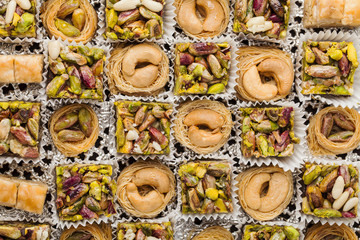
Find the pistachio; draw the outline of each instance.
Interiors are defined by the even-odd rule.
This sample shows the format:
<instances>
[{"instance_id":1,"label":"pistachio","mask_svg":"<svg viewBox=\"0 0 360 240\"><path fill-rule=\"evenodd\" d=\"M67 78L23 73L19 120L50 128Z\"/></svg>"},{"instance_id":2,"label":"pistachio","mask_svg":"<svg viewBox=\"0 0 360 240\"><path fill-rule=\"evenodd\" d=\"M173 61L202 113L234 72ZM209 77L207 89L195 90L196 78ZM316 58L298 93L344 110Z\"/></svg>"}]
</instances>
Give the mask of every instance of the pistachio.
<instances>
[{"instance_id":1,"label":"pistachio","mask_svg":"<svg viewBox=\"0 0 360 240\"><path fill-rule=\"evenodd\" d=\"M96 80L94 75L90 67L86 65L80 67L81 80L82 80L85 86L92 89L96 87Z\"/></svg>"},{"instance_id":2,"label":"pistachio","mask_svg":"<svg viewBox=\"0 0 360 240\"><path fill-rule=\"evenodd\" d=\"M78 120L78 114L75 112L70 112L72 113L68 113L62 117L55 123L54 127L54 131L58 132L64 129L69 128L75 124Z\"/></svg>"},{"instance_id":3,"label":"pistachio","mask_svg":"<svg viewBox=\"0 0 360 240\"><path fill-rule=\"evenodd\" d=\"M306 194L308 198L310 204L316 208L323 206L323 204L324 200L319 188L320 187L309 185L306 189Z\"/></svg>"},{"instance_id":4,"label":"pistachio","mask_svg":"<svg viewBox=\"0 0 360 240\"><path fill-rule=\"evenodd\" d=\"M82 131L85 135L86 137L90 137L93 131L93 127L91 114L87 109L83 108L79 110L79 114L78 116L80 127Z\"/></svg>"},{"instance_id":5,"label":"pistachio","mask_svg":"<svg viewBox=\"0 0 360 240\"><path fill-rule=\"evenodd\" d=\"M329 192L332 188L333 187L336 180L338 176L337 169L335 169L330 173L324 177L324 178L321 182L319 186L322 193Z\"/></svg>"},{"instance_id":6,"label":"pistachio","mask_svg":"<svg viewBox=\"0 0 360 240\"><path fill-rule=\"evenodd\" d=\"M306 170L303 176L304 184L307 185L308 185L314 181L321 173L321 167L318 165L313 165L313 166L307 169Z\"/></svg>"},{"instance_id":7,"label":"pistachio","mask_svg":"<svg viewBox=\"0 0 360 240\"><path fill-rule=\"evenodd\" d=\"M55 24L56 28L60 31L65 35L68 37L78 37L80 34L80 30L69 23L65 21L58 18L55 18Z\"/></svg>"},{"instance_id":8,"label":"pistachio","mask_svg":"<svg viewBox=\"0 0 360 240\"><path fill-rule=\"evenodd\" d=\"M78 130L70 130L64 129L66 130L62 130L58 133L58 137L60 141L65 142L75 142L83 140L85 137L85 136L82 131Z\"/></svg>"},{"instance_id":9,"label":"pistachio","mask_svg":"<svg viewBox=\"0 0 360 240\"><path fill-rule=\"evenodd\" d=\"M143 122L139 127L138 129L140 132L145 130L146 129L157 120L156 119L151 113L148 113L145 118Z\"/></svg>"},{"instance_id":10,"label":"pistachio","mask_svg":"<svg viewBox=\"0 0 360 240\"><path fill-rule=\"evenodd\" d=\"M353 123L345 118L344 116L338 113L337 113L333 115L334 122L341 128L345 130L351 131L355 131L355 127Z\"/></svg>"},{"instance_id":11,"label":"pistachio","mask_svg":"<svg viewBox=\"0 0 360 240\"><path fill-rule=\"evenodd\" d=\"M342 216L341 212L338 211L334 209L327 209L321 208L317 208L315 209L314 210L314 215L318 217L329 218L337 217L341 217Z\"/></svg>"},{"instance_id":12,"label":"pistachio","mask_svg":"<svg viewBox=\"0 0 360 240\"><path fill-rule=\"evenodd\" d=\"M330 141L337 142L346 142L353 136L354 132L350 131L343 131L336 133L329 136L328 138Z\"/></svg>"},{"instance_id":13,"label":"pistachio","mask_svg":"<svg viewBox=\"0 0 360 240\"><path fill-rule=\"evenodd\" d=\"M207 55L216 53L219 49L219 48L216 44L212 43L206 43L200 42L198 43L191 43L188 48L189 51L191 55L198 56Z\"/></svg>"},{"instance_id":14,"label":"pistachio","mask_svg":"<svg viewBox=\"0 0 360 240\"><path fill-rule=\"evenodd\" d=\"M81 65L85 65L87 62L86 58L82 55L71 51L69 49L65 49L60 51L60 56L64 61L69 63Z\"/></svg>"},{"instance_id":15,"label":"pistachio","mask_svg":"<svg viewBox=\"0 0 360 240\"><path fill-rule=\"evenodd\" d=\"M32 137L36 140L38 139L39 127L38 122L34 119L33 118L29 118L27 123L27 127ZM1 126L1 122L0 124Z\"/></svg>"},{"instance_id":16,"label":"pistachio","mask_svg":"<svg viewBox=\"0 0 360 240\"><path fill-rule=\"evenodd\" d=\"M108 27L113 28L114 28L118 21L118 16L115 10L116 9L110 8L112 9L106 9L106 22Z\"/></svg>"},{"instance_id":17,"label":"pistachio","mask_svg":"<svg viewBox=\"0 0 360 240\"><path fill-rule=\"evenodd\" d=\"M85 201L85 205L91 210L95 212L97 212L101 210L101 206L100 206L99 202L98 202L92 197L87 197Z\"/></svg>"},{"instance_id":18,"label":"pistachio","mask_svg":"<svg viewBox=\"0 0 360 240\"><path fill-rule=\"evenodd\" d=\"M83 27L85 26L86 18L84 10L83 10L80 8L79 8L75 10L72 15L72 22L75 27L81 31L82 31Z\"/></svg>"},{"instance_id":19,"label":"pistachio","mask_svg":"<svg viewBox=\"0 0 360 240\"><path fill-rule=\"evenodd\" d=\"M218 197L219 191L217 189L213 188L208 188L207 190L206 188L205 194L206 192L206 197L214 201L217 199L218 199Z\"/></svg>"},{"instance_id":20,"label":"pistachio","mask_svg":"<svg viewBox=\"0 0 360 240\"><path fill-rule=\"evenodd\" d=\"M81 80L78 78L74 76L70 76L69 78L69 82L70 86L69 91L70 92L78 95L81 94L82 90L81 85Z\"/></svg>"},{"instance_id":21,"label":"pistachio","mask_svg":"<svg viewBox=\"0 0 360 240\"><path fill-rule=\"evenodd\" d=\"M333 121L334 119L332 114L330 113L326 114L323 118L322 123L321 133L326 137L328 137L329 136L331 131L333 127Z\"/></svg>"},{"instance_id":22,"label":"pistachio","mask_svg":"<svg viewBox=\"0 0 360 240\"><path fill-rule=\"evenodd\" d=\"M26 12L23 14L22 14L21 18L18 22L15 28L15 30L19 33L24 33L28 31L35 21L35 17L34 14L33 14Z\"/></svg>"},{"instance_id":23,"label":"pistachio","mask_svg":"<svg viewBox=\"0 0 360 240\"><path fill-rule=\"evenodd\" d=\"M157 14L151 11L143 6L142 5L139 9L139 11L141 15L142 16L147 19L155 19L159 21L162 21L161 17Z\"/></svg>"},{"instance_id":24,"label":"pistachio","mask_svg":"<svg viewBox=\"0 0 360 240\"><path fill-rule=\"evenodd\" d=\"M119 15L117 19L117 24L120 26L127 22L135 21L136 20L140 17L140 13L138 9L133 9L133 10L122 12Z\"/></svg>"},{"instance_id":25,"label":"pistachio","mask_svg":"<svg viewBox=\"0 0 360 240\"><path fill-rule=\"evenodd\" d=\"M145 118L146 114L146 113L148 106L144 105L136 112L135 117L135 124L138 125L142 124Z\"/></svg>"},{"instance_id":26,"label":"pistachio","mask_svg":"<svg viewBox=\"0 0 360 240\"><path fill-rule=\"evenodd\" d=\"M6 118L3 118L0 122L0 141L6 141L8 138L10 131L11 126L11 122L10 119Z\"/></svg>"},{"instance_id":27,"label":"pistachio","mask_svg":"<svg viewBox=\"0 0 360 240\"><path fill-rule=\"evenodd\" d=\"M162 29L160 24L158 20L154 19L151 19L146 22L145 27L148 31L149 33L149 37L161 38L162 33Z\"/></svg>"}]
</instances>

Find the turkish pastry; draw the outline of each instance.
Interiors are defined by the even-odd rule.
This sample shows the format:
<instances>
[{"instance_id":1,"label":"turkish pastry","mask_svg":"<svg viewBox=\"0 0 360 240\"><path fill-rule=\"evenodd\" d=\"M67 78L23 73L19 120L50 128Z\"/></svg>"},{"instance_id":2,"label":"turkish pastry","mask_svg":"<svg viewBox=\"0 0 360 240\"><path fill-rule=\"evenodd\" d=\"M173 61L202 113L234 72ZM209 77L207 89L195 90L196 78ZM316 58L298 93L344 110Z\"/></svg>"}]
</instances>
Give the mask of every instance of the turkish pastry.
<instances>
[{"instance_id":1,"label":"turkish pastry","mask_svg":"<svg viewBox=\"0 0 360 240\"><path fill-rule=\"evenodd\" d=\"M178 43L175 47L175 76L176 74L175 91L174 89L176 95L187 94L215 94L224 92L228 82L231 56L231 46L227 43L209 43L200 42L196 43Z\"/></svg>"},{"instance_id":2,"label":"turkish pastry","mask_svg":"<svg viewBox=\"0 0 360 240\"><path fill-rule=\"evenodd\" d=\"M38 140L39 136L40 108L40 103L36 103L17 101L11 102L0 102L0 155L13 155L28 158L39 158L39 144Z\"/></svg>"},{"instance_id":3,"label":"turkish pastry","mask_svg":"<svg viewBox=\"0 0 360 240\"><path fill-rule=\"evenodd\" d=\"M129 94L140 94L144 95L155 94L161 91L169 79L169 60L164 51L157 45L153 43L141 43L139 44L123 45L114 49L111 54L107 67L108 71L107 75L109 80L109 85L110 91L114 94L120 93Z\"/></svg>"},{"instance_id":4,"label":"turkish pastry","mask_svg":"<svg viewBox=\"0 0 360 240\"><path fill-rule=\"evenodd\" d=\"M334 225L330 225L327 223L323 225L319 223L318 223L307 230L304 240L323 240L332 239L353 240L357 240L358 238L353 229L352 229L344 224L339 225L335 224Z\"/></svg>"},{"instance_id":5,"label":"turkish pastry","mask_svg":"<svg viewBox=\"0 0 360 240\"><path fill-rule=\"evenodd\" d=\"M294 130L294 109L291 107L268 107L266 108L241 108L242 116L242 128L241 139L242 137L241 147L242 153L244 157L257 157L255 158L272 156L281 157L287 157L292 155L294 151L294 145L300 142L299 138L295 137Z\"/></svg>"},{"instance_id":6,"label":"turkish pastry","mask_svg":"<svg viewBox=\"0 0 360 240\"><path fill-rule=\"evenodd\" d=\"M254 167L240 173L237 179L238 181L238 195L240 203L244 211L250 215L253 218L259 221L265 221L274 219L281 214L290 202L293 195L293 178L290 171L285 172L282 168L270 166L268 167Z\"/></svg>"},{"instance_id":7,"label":"turkish pastry","mask_svg":"<svg viewBox=\"0 0 360 240\"><path fill-rule=\"evenodd\" d=\"M232 212L233 210L231 195L231 168L229 163L224 161L201 161L199 162L191 162L181 165L179 170L179 174L181 182L182 194L182 210L183 214L194 213L208 214L213 213L225 213Z\"/></svg>"},{"instance_id":8,"label":"turkish pastry","mask_svg":"<svg viewBox=\"0 0 360 240\"><path fill-rule=\"evenodd\" d=\"M231 233L226 229L220 226L214 226L206 228L197 235L190 239L193 240L234 240L234 238Z\"/></svg>"},{"instance_id":9,"label":"turkish pastry","mask_svg":"<svg viewBox=\"0 0 360 240\"><path fill-rule=\"evenodd\" d=\"M319 0L304 0L304 16L303 21L304 27L310 28L327 27L356 27L360 26L360 2L357 0L339 0L335 1Z\"/></svg>"},{"instance_id":10,"label":"turkish pastry","mask_svg":"<svg viewBox=\"0 0 360 240\"><path fill-rule=\"evenodd\" d=\"M309 148L312 154L316 156L321 155L333 155L333 156L350 152L359 146L360 140L360 114L354 109L338 107L328 107L321 110L314 116L310 119L310 123L307 132L307 139Z\"/></svg>"},{"instance_id":11,"label":"turkish pastry","mask_svg":"<svg viewBox=\"0 0 360 240\"><path fill-rule=\"evenodd\" d=\"M201 38L205 38L219 36L225 31L229 21L230 12L229 1L225 0L175 0L174 5L176 8L175 12L177 16L176 15L176 20L181 29L188 35L192 37Z\"/></svg>"},{"instance_id":12,"label":"turkish pastry","mask_svg":"<svg viewBox=\"0 0 360 240\"><path fill-rule=\"evenodd\" d=\"M0 239L5 240L12 240L16 239L21 240L34 240L32 239L41 240L50 240L50 226L47 224L34 224L18 222L0 222Z\"/></svg>"},{"instance_id":13,"label":"turkish pastry","mask_svg":"<svg viewBox=\"0 0 360 240\"><path fill-rule=\"evenodd\" d=\"M286 37L286 33L289 21L290 9L290 0L269 0L271 1L263 0L236 0L235 5L235 13L234 26L233 28L234 32L242 32L246 34L250 33L255 34L259 34L262 36L266 36L271 38L282 39Z\"/></svg>"},{"instance_id":14,"label":"turkish pastry","mask_svg":"<svg viewBox=\"0 0 360 240\"><path fill-rule=\"evenodd\" d=\"M84 226L72 227L67 229L63 231L60 237L60 240L72 240L76 239L83 240L111 240L112 238L112 233L111 226L108 224L103 223L99 224L88 224Z\"/></svg>"},{"instance_id":15,"label":"turkish pastry","mask_svg":"<svg viewBox=\"0 0 360 240\"><path fill-rule=\"evenodd\" d=\"M35 22L36 6L36 0L23 0L19 1L13 0L4 0L0 2L0 37L24 38L27 37L36 37L36 26Z\"/></svg>"},{"instance_id":16,"label":"turkish pastry","mask_svg":"<svg viewBox=\"0 0 360 240\"><path fill-rule=\"evenodd\" d=\"M87 151L94 146L99 134L99 124L97 116L94 110L86 104L70 104L58 109L51 117L49 123L50 134L55 145L61 153L68 157L74 157L82 153Z\"/></svg>"},{"instance_id":17,"label":"turkish pastry","mask_svg":"<svg viewBox=\"0 0 360 240\"><path fill-rule=\"evenodd\" d=\"M317 42L309 40L303 43L303 49L304 53L303 60L303 68L302 94L319 94L342 95L353 95L353 90L354 74L359 64L355 47L352 42Z\"/></svg>"},{"instance_id":18,"label":"turkish pastry","mask_svg":"<svg viewBox=\"0 0 360 240\"><path fill-rule=\"evenodd\" d=\"M112 179L112 165L104 165L76 164L74 165L65 165L56 167L56 172L57 178L56 182L57 186L57 193L56 206L60 220L67 221L79 221L85 219L96 219L103 215L109 217L117 212L114 207L114 197L116 190L116 185L115 180Z\"/></svg>"},{"instance_id":19,"label":"turkish pastry","mask_svg":"<svg viewBox=\"0 0 360 240\"><path fill-rule=\"evenodd\" d=\"M50 76L51 81L47 85L46 91L48 98L64 98L87 99L103 100L103 71L106 58L104 50L100 48L92 47L88 47L83 45L73 46L61 46L59 42L55 41L49 43L49 67L51 71Z\"/></svg>"},{"instance_id":20,"label":"turkish pastry","mask_svg":"<svg viewBox=\"0 0 360 240\"><path fill-rule=\"evenodd\" d=\"M140 222L136 223L119 223L117 229L117 240L138 239L150 239L173 240L174 233L172 227L171 222L157 223L145 223Z\"/></svg>"},{"instance_id":21,"label":"turkish pastry","mask_svg":"<svg viewBox=\"0 0 360 240\"><path fill-rule=\"evenodd\" d=\"M244 229L243 240L258 239L274 239L295 240L300 240L300 234L299 230L291 226L281 226L273 225L275 226L263 225L246 225Z\"/></svg>"},{"instance_id":22,"label":"turkish pastry","mask_svg":"<svg viewBox=\"0 0 360 240\"><path fill-rule=\"evenodd\" d=\"M174 130L176 139L183 145L189 148L199 154L206 154L215 152L221 148L227 141L230 135L233 124L232 119L231 112L227 109L223 103L209 100L198 100L184 103L178 110L175 121L175 126Z\"/></svg>"},{"instance_id":23,"label":"turkish pastry","mask_svg":"<svg viewBox=\"0 0 360 240\"><path fill-rule=\"evenodd\" d=\"M130 1L124 0L106 0L106 32L104 37L112 40L116 40L120 39L123 40L161 38L163 34L163 17L165 0L161 0L157 1L153 0L134 0Z\"/></svg>"},{"instance_id":24,"label":"turkish pastry","mask_svg":"<svg viewBox=\"0 0 360 240\"><path fill-rule=\"evenodd\" d=\"M120 174L117 181L117 200L126 212L136 217L147 218L153 218L160 214L173 199L175 195L175 177L171 170L166 166L157 161L139 161L125 168Z\"/></svg>"},{"instance_id":25,"label":"turkish pastry","mask_svg":"<svg viewBox=\"0 0 360 240\"><path fill-rule=\"evenodd\" d=\"M32 55L0 55L0 83L39 83L42 81L43 59L43 55L37 54Z\"/></svg>"},{"instance_id":26,"label":"turkish pastry","mask_svg":"<svg viewBox=\"0 0 360 240\"><path fill-rule=\"evenodd\" d=\"M169 144L170 140L170 118L173 111L171 104L165 103L149 103L137 101L138 102L124 101L115 102L117 113L117 128L116 132L117 144L117 150L119 153L132 154L140 154L144 155L155 154L169 154L170 150Z\"/></svg>"},{"instance_id":27,"label":"turkish pastry","mask_svg":"<svg viewBox=\"0 0 360 240\"><path fill-rule=\"evenodd\" d=\"M330 165L314 164L306 163L302 179L306 187L306 197L303 198L302 203L302 210L304 213L324 218L342 217L349 218L356 218L359 199L358 197L359 187L359 172L357 168L352 165Z\"/></svg>"},{"instance_id":28,"label":"turkish pastry","mask_svg":"<svg viewBox=\"0 0 360 240\"><path fill-rule=\"evenodd\" d=\"M87 43L92 39L94 35L97 28L97 24L98 20L96 11L88 0L47 0L42 4L41 9L41 16L42 22L50 37L60 38L64 40Z\"/></svg>"},{"instance_id":29,"label":"turkish pastry","mask_svg":"<svg viewBox=\"0 0 360 240\"><path fill-rule=\"evenodd\" d=\"M18 179L0 175L0 205L5 206L12 207L29 212L38 214L42 214L48 187L47 185L39 182Z\"/></svg>"},{"instance_id":30,"label":"turkish pastry","mask_svg":"<svg viewBox=\"0 0 360 240\"><path fill-rule=\"evenodd\" d=\"M237 51L238 69L237 73L238 77L236 81L238 85L235 88L241 100L256 101L263 101L278 100L284 98L290 93L294 79L294 67L291 58L289 54L279 49L267 47L259 47L254 46L250 47L242 47Z\"/></svg>"}]
</instances>

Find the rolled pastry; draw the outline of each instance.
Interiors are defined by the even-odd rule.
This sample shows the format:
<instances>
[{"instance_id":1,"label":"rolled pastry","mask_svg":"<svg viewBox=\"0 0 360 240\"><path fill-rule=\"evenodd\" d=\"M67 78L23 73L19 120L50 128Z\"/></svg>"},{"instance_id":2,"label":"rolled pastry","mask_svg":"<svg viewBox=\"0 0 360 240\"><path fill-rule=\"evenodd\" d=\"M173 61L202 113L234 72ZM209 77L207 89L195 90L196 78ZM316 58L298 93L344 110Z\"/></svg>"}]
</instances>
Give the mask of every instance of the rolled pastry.
<instances>
[{"instance_id":1,"label":"rolled pastry","mask_svg":"<svg viewBox=\"0 0 360 240\"><path fill-rule=\"evenodd\" d=\"M190 240L234 240L234 238L230 232L226 229L220 226L214 226L206 228L197 235Z\"/></svg>"},{"instance_id":2,"label":"rolled pastry","mask_svg":"<svg viewBox=\"0 0 360 240\"><path fill-rule=\"evenodd\" d=\"M305 236L305 240L323 240L332 239L353 240L357 240L358 238L353 229L343 224L339 226L337 224L331 225L327 223L323 225L319 223L309 228Z\"/></svg>"},{"instance_id":3,"label":"rolled pastry","mask_svg":"<svg viewBox=\"0 0 360 240\"><path fill-rule=\"evenodd\" d=\"M82 239L103 240L111 240L112 238L112 232L111 227L109 224L101 223L100 225L96 224L88 224L84 226L72 227L63 231L60 237L60 240L67 240L74 239L74 236L78 237L75 239Z\"/></svg>"}]
</instances>

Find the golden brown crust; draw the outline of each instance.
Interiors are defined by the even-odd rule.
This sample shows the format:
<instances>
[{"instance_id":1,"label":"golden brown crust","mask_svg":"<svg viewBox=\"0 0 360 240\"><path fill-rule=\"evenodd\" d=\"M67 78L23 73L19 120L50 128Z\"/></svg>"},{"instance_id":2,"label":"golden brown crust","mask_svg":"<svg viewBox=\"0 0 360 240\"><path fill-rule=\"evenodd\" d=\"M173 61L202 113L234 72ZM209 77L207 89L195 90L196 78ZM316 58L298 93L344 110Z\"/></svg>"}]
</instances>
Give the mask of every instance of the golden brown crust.
<instances>
[{"instance_id":1,"label":"golden brown crust","mask_svg":"<svg viewBox=\"0 0 360 240\"><path fill-rule=\"evenodd\" d=\"M93 7L88 0L80 0L80 7L85 13L86 19L85 24L78 37L69 37L65 35L55 27L55 19L62 4L66 2L66 0L49 0L44 2L41 8L41 14L40 16L45 27L50 37L54 36L56 38L60 38L64 40L86 43L90 41L93 37L97 28L97 14Z\"/></svg>"},{"instance_id":2,"label":"golden brown crust","mask_svg":"<svg viewBox=\"0 0 360 240\"><path fill-rule=\"evenodd\" d=\"M285 172L282 168L269 166L271 167L253 167L243 172L237 177L238 183L238 195L240 203L245 212L246 212L252 217L257 220L262 221L272 220L281 214L290 202L293 195L293 178L290 171ZM263 184L266 184L269 183L269 189L265 196L262 196ZM271 185L271 181L277 176L278 180L272 187ZM275 197L267 199L265 197L271 195ZM281 186L281 189L278 187Z\"/></svg>"},{"instance_id":3,"label":"golden brown crust","mask_svg":"<svg viewBox=\"0 0 360 240\"><path fill-rule=\"evenodd\" d=\"M43 55L15 55L14 58L14 66L15 82L20 83L39 83L42 81L43 59Z\"/></svg>"},{"instance_id":4,"label":"golden brown crust","mask_svg":"<svg viewBox=\"0 0 360 240\"><path fill-rule=\"evenodd\" d=\"M323 109L310 119L310 123L307 132L307 138L309 147L312 154L316 156L323 155L335 155L347 153L351 151L357 147L360 143L360 114L354 109L345 108L339 107L328 107ZM334 142L326 138L321 132L323 117L328 113L339 113L343 115L346 119L352 122L355 127L355 131L353 135L348 142Z\"/></svg>"},{"instance_id":5,"label":"golden brown crust","mask_svg":"<svg viewBox=\"0 0 360 240\"><path fill-rule=\"evenodd\" d=\"M12 56L10 55L0 55L0 73L1 71L0 78L0 82L3 83L11 83L15 82L14 67L14 60Z\"/></svg>"},{"instance_id":6,"label":"golden brown crust","mask_svg":"<svg viewBox=\"0 0 360 240\"><path fill-rule=\"evenodd\" d=\"M49 123L50 133L52 137L54 143L58 150L63 154L68 157L74 157L88 150L94 146L99 134L99 124L97 116L95 112L92 108L85 104L72 104L63 107L58 110L52 115ZM80 141L74 142L63 142L58 138L58 134L55 132L54 127L57 121L63 116L68 113L80 110L81 108L85 108L89 111L92 118L93 131L89 137L87 137Z\"/></svg>"},{"instance_id":7,"label":"golden brown crust","mask_svg":"<svg viewBox=\"0 0 360 240\"><path fill-rule=\"evenodd\" d=\"M337 224L331 225L327 223L323 225L319 223L309 228L305 236L305 240L318 240L335 239L339 239L337 238L344 240L357 240L358 238L355 233L354 230L347 226L343 224L339 226Z\"/></svg>"},{"instance_id":8,"label":"golden brown crust","mask_svg":"<svg viewBox=\"0 0 360 240\"><path fill-rule=\"evenodd\" d=\"M156 94L161 91L169 79L169 60L165 53L158 45L151 43L142 43L135 45L121 45L117 47L111 52L111 56L107 66L108 70L107 74L109 81L109 85L110 91L114 94L122 93L126 94L137 95L149 95ZM158 69L158 74L156 78L151 85L144 87L138 87L134 86L129 82L125 78L123 71L123 60L127 52L131 50L135 46L140 46L142 45L148 47L156 48L161 56L161 62L157 65Z\"/></svg>"},{"instance_id":9,"label":"golden brown crust","mask_svg":"<svg viewBox=\"0 0 360 240\"><path fill-rule=\"evenodd\" d=\"M197 3L196 0L175 0L174 5L176 8L175 12L176 14L176 21L187 35L198 38L203 38L219 36L225 31L227 26L229 22L230 14L229 1L225 0L207 0ZM205 5L212 6L212 15L208 19L203 17L205 9L201 13L197 10L197 6L194 11L190 9L181 9L184 8L193 8L199 4L203 5L202 6L203 9ZM194 28L195 21L197 25L201 24L201 27ZM184 14L184 17L178 15L180 14ZM213 28L215 25L215 29Z\"/></svg>"},{"instance_id":10,"label":"golden brown crust","mask_svg":"<svg viewBox=\"0 0 360 240\"><path fill-rule=\"evenodd\" d=\"M118 198L118 201L123 208L128 212L133 215L137 217L147 218L151 218L155 217L162 212L175 195L175 177L171 170L166 166L157 161L149 161L139 161L125 168L121 173L117 181L117 190L116 194ZM135 181L135 177L137 172L144 169L155 170L159 171L167 176L169 181L169 187L166 192L161 193L159 189L154 186L150 186L151 190L147 190L140 196L147 196L151 194L158 194L159 198L155 200L160 201L160 204L156 205L157 207L149 212L145 212L139 209L134 206L129 198L128 189L129 185L133 185ZM147 205L154 205L154 202L148 202Z\"/></svg>"},{"instance_id":11,"label":"golden brown crust","mask_svg":"<svg viewBox=\"0 0 360 240\"><path fill-rule=\"evenodd\" d=\"M34 182L24 181L19 180L20 184L19 183L17 202L15 207L22 210L39 214L42 214L47 191L48 190L48 186L46 184Z\"/></svg>"},{"instance_id":12,"label":"golden brown crust","mask_svg":"<svg viewBox=\"0 0 360 240\"><path fill-rule=\"evenodd\" d=\"M18 183L14 181L10 178L8 177L0 176L0 205L5 206L14 207L16 204L17 197L17 193Z\"/></svg>"},{"instance_id":13,"label":"golden brown crust","mask_svg":"<svg viewBox=\"0 0 360 240\"><path fill-rule=\"evenodd\" d=\"M88 233L92 235L91 239L96 240L111 240L112 238L111 226L109 224L101 223L100 225L96 224L88 224L85 226L72 227L63 231L60 237L60 240L66 240L70 238L73 234L77 232Z\"/></svg>"},{"instance_id":14,"label":"golden brown crust","mask_svg":"<svg viewBox=\"0 0 360 240\"><path fill-rule=\"evenodd\" d=\"M190 240L234 240L234 239L231 233L226 229L220 226L213 226L205 229L197 235Z\"/></svg>"}]
</instances>

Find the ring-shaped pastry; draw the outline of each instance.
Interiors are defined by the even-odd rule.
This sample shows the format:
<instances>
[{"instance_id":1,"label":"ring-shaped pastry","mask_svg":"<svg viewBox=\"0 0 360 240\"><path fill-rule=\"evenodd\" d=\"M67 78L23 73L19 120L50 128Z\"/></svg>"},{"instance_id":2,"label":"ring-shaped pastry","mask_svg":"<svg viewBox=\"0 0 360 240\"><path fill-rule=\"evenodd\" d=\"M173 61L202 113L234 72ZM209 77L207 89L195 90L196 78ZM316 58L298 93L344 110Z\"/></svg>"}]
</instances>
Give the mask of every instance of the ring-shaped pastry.
<instances>
[{"instance_id":1,"label":"ring-shaped pastry","mask_svg":"<svg viewBox=\"0 0 360 240\"><path fill-rule=\"evenodd\" d=\"M108 224L103 223L99 225L95 224L88 224L85 226L72 227L63 231L60 237L60 240L65 240L72 239L75 235L81 239L80 236L85 238L83 239L104 240L111 240L112 238L112 230L110 225Z\"/></svg>"},{"instance_id":2,"label":"ring-shaped pastry","mask_svg":"<svg viewBox=\"0 0 360 240\"><path fill-rule=\"evenodd\" d=\"M206 228L197 235L190 240L234 240L234 238L230 232L226 229L220 226L214 226Z\"/></svg>"},{"instance_id":3,"label":"ring-shaped pastry","mask_svg":"<svg viewBox=\"0 0 360 240\"><path fill-rule=\"evenodd\" d=\"M175 0L174 5L176 8L176 20L179 25L187 35L198 38L202 38L213 37L220 35L224 32L229 22L230 10L229 5L229 1L225 0Z\"/></svg>"},{"instance_id":4,"label":"ring-shaped pastry","mask_svg":"<svg viewBox=\"0 0 360 240\"><path fill-rule=\"evenodd\" d=\"M122 46L114 49L111 53L108 65L108 70L109 86L112 93L138 94L143 95L155 94L161 90L168 81L169 73L169 60L165 53L158 45L151 43L141 43L141 44Z\"/></svg>"},{"instance_id":5,"label":"ring-shaped pastry","mask_svg":"<svg viewBox=\"0 0 360 240\"><path fill-rule=\"evenodd\" d=\"M235 89L241 99L252 101L263 101L278 100L285 97L290 93L294 79L294 70L291 58L287 53L275 48L257 47L242 47L237 51L238 69L237 73L239 77L236 81L238 84ZM272 80L264 82L265 78Z\"/></svg>"},{"instance_id":6,"label":"ring-shaped pastry","mask_svg":"<svg viewBox=\"0 0 360 240\"><path fill-rule=\"evenodd\" d=\"M251 168L239 174L238 179L238 194L240 203L245 212L258 221L264 221L271 220L281 214L290 202L293 195L293 178L290 171L285 172L282 168L269 166L271 167L257 167Z\"/></svg>"},{"instance_id":7,"label":"ring-shaped pastry","mask_svg":"<svg viewBox=\"0 0 360 240\"><path fill-rule=\"evenodd\" d=\"M310 123L307 132L307 139L310 150L313 155L335 155L347 153L359 146L360 142L360 114L354 109L338 107L328 107L318 112L315 116L310 119Z\"/></svg>"},{"instance_id":8,"label":"ring-shaped pastry","mask_svg":"<svg viewBox=\"0 0 360 240\"><path fill-rule=\"evenodd\" d=\"M72 104L63 107L56 111L51 117L49 123L50 134L57 149L63 154L68 157L74 157L88 150L94 146L99 134L99 127L98 118L94 110L86 104Z\"/></svg>"},{"instance_id":9,"label":"ring-shaped pastry","mask_svg":"<svg viewBox=\"0 0 360 240\"><path fill-rule=\"evenodd\" d=\"M332 239L353 240L357 240L358 238L353 229L352 229L344 224L343 224L339 226L337 224L331 225L327 223L323 225L319 223L309 228L305 236L305 240L321 240Z\"/></svg>"},{"instance_id":10,"label":"ring-shaped pastry","mask_svg":"<svg viewBox=\"0 0 360 240\"><path fill-rule=\"evenodd\" d=\"M117 192L116 192L120 205L129 213L137 217L148 218L154 218L164 210L169 202L172 200L175 195L175 176L169 168L157 161L139 161L125 168L121 173L117 181Z\"/></svg>"},{"instance_id":11,"label":"ring-shaped pastry","mask_svg":"<svg viewBox=\"0 0 360 240\"><path fill-rule=\"evenodd\" d=\"M73 21L73 25L60 18L63 18L61 10L66 13L71 6L67 7L63 4L68 4L69 0L50 0L43 3L41 10L41 18L44 26L48 33L50 37L60 38L64 40L87 43L92 39L94 35L97 28L97 14L95 10L88 0L77 0L79 4L78 8L69 13L73 15L72 17ZM76 14L76 20L77 24L74 22L74 14ZM78 26L80 29L76 27L74 26Z\"/></svg>"},{"instance_id":12,"label":"ring-shaped pastry","mask_svg":"<svg viewBox=\"0 0 360 240\"><path fill-rule=\"evenodd\" d=\"M196 101L188 102L181 106L178 111L175 122L175 126L174 130L176 139L183 145L200 154L205 154L212 153L220 149L227 141L230 135L233 124L231 114L231 112L220 102L208 100L198 100Z\"/></svg>"}]
</instances>

